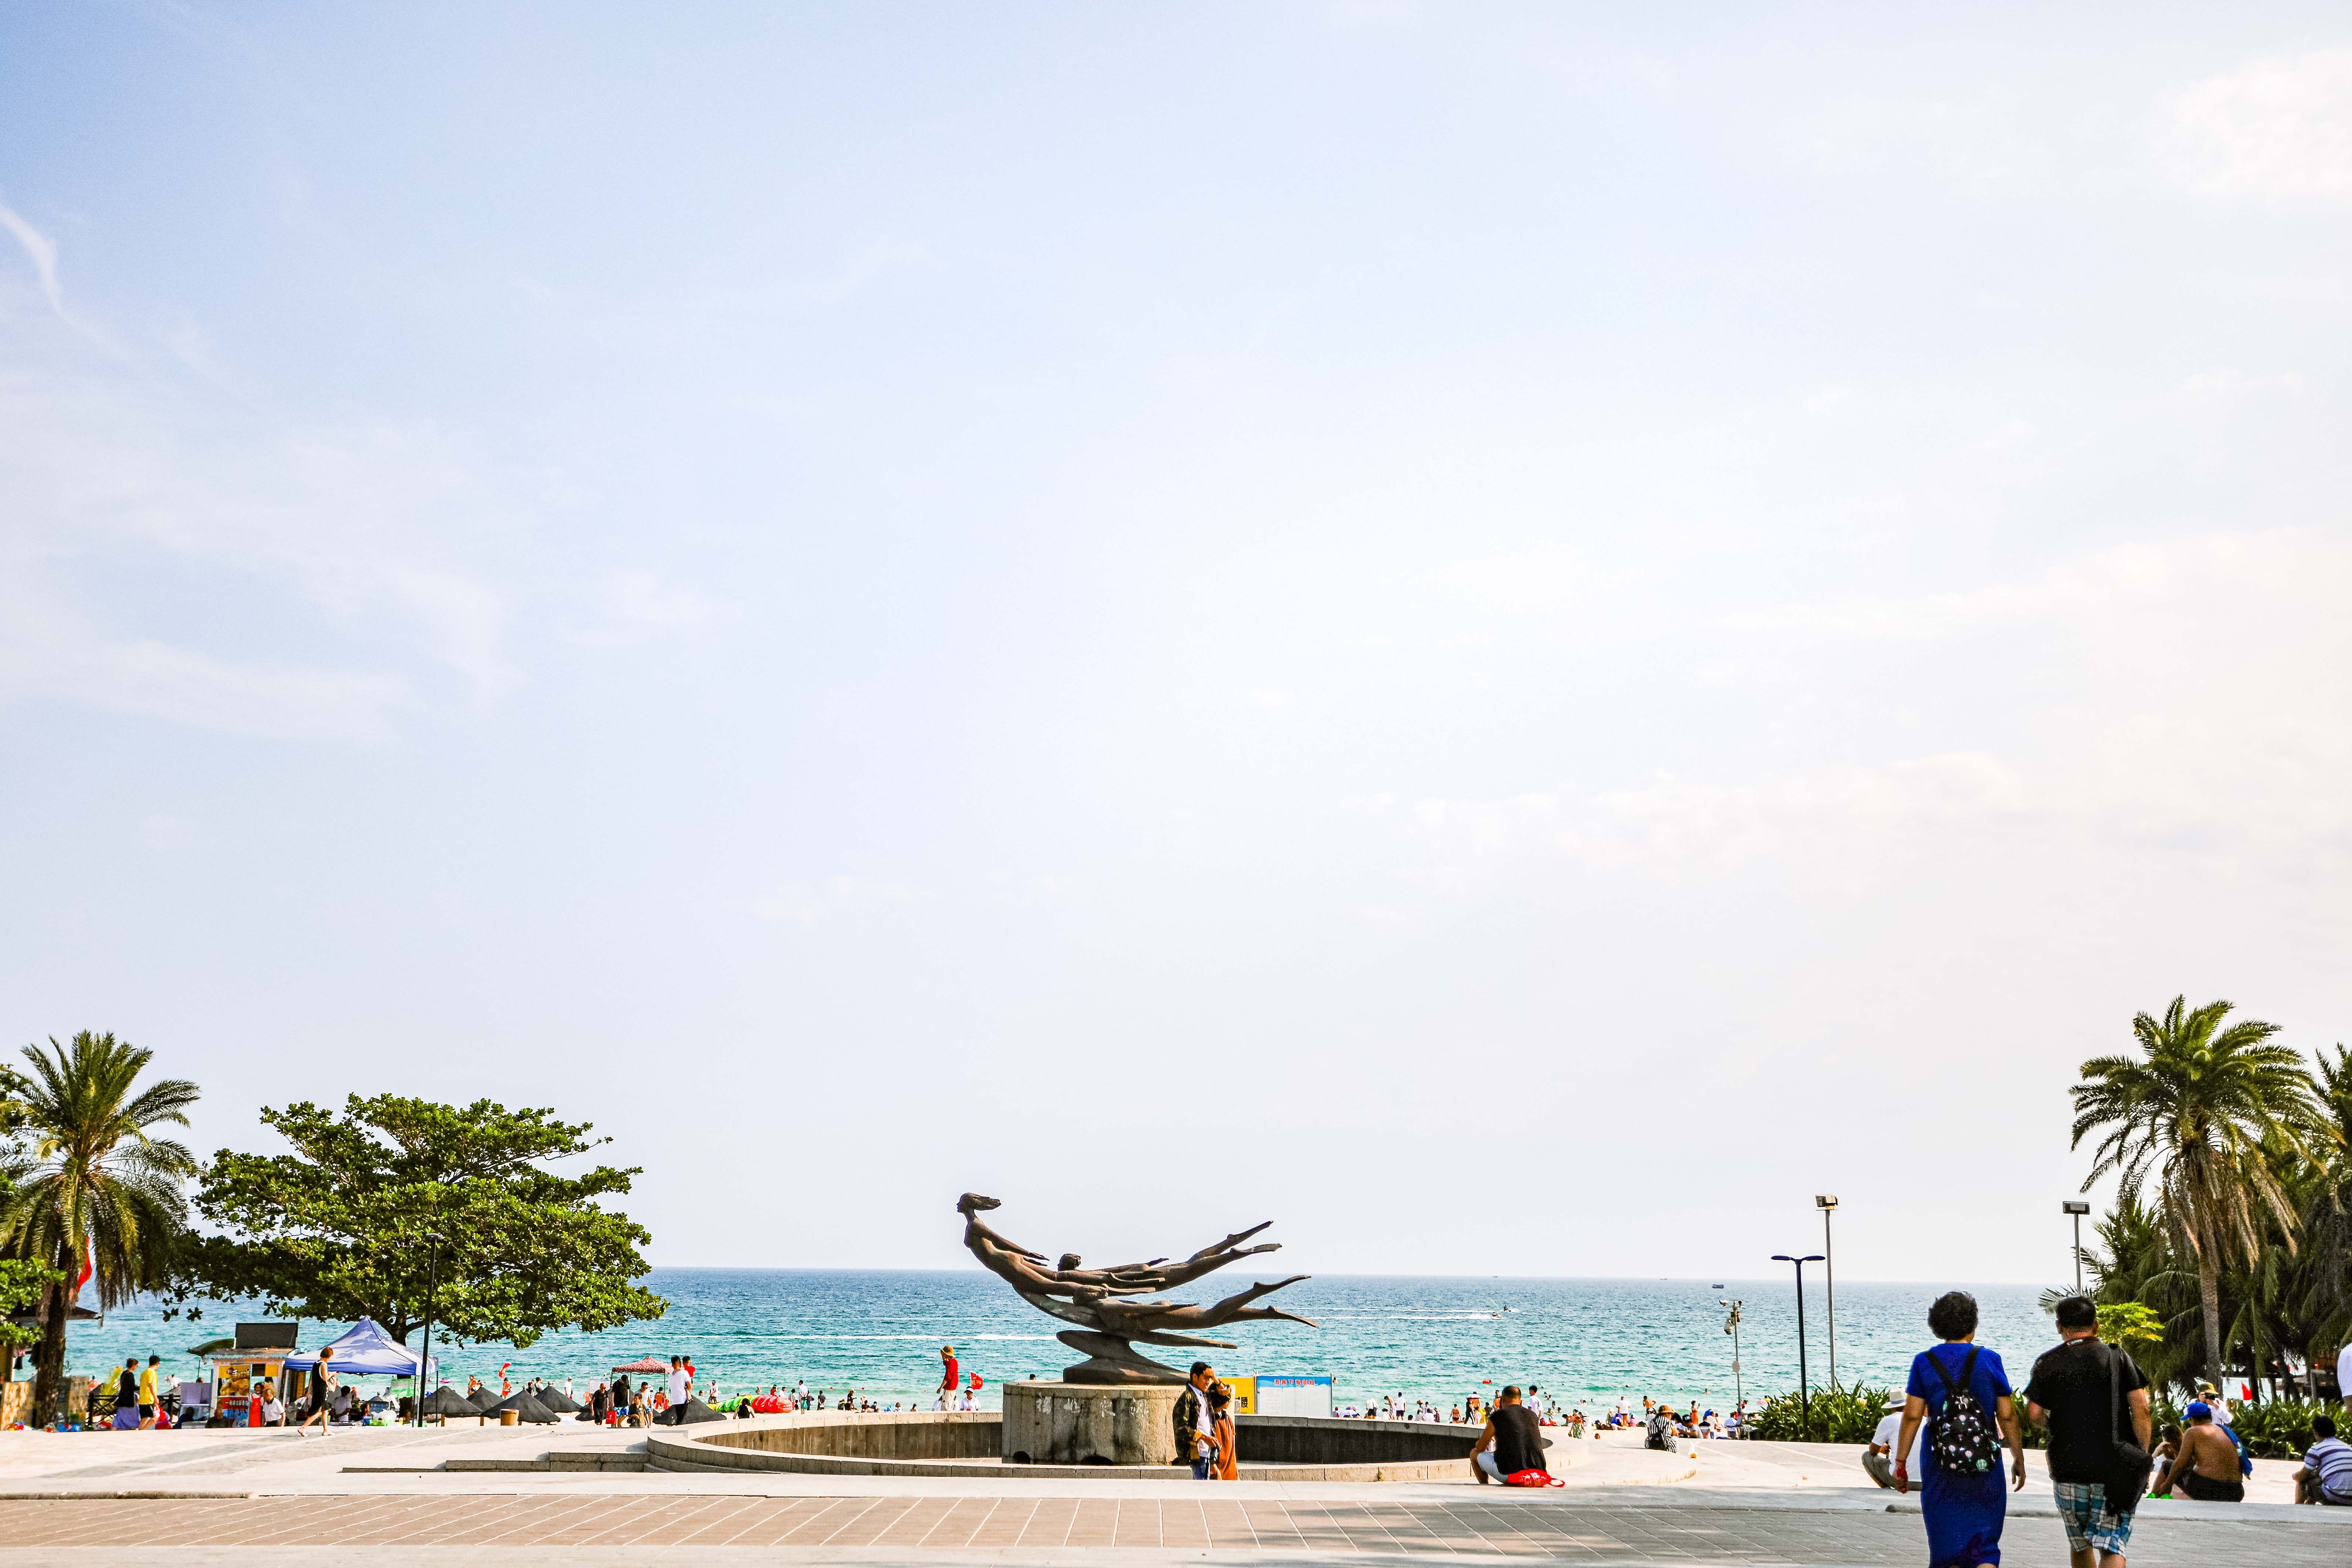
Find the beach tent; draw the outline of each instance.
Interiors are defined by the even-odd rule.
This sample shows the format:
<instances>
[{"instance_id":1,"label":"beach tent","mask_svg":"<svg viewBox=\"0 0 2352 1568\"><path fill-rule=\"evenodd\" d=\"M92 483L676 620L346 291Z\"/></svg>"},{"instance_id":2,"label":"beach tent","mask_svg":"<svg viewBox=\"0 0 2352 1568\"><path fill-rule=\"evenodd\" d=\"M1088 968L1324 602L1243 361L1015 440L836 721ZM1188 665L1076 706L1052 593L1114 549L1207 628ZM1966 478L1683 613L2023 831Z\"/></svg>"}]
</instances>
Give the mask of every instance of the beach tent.
<instances>
[{"instance_id":1,"label":"beach tent","mask_svg":"<svg viewBox=\"0 0 2352 1568\"><path fill-rule=\"evenodd\" d=\"M417 1353L396 1342L370 1318L364 1316L350 1330L330 1343L334 1353L329 1364L340 1376L414 1376L417 1369ZM319 1352L315 1351L288 1354L283 1363L288 1372L306 1373L317 1363Z\"/></svg>"},{"instance_id":2,"label":"beach tent","mask_svg":"<svg viewBox=\"0 0 2352 1568\"><path fill-rule=\"evenodd\" d=\"M525 1424L553 1424L558 1418L548 1410L527 1390L519 1390L508 1398L481 1412L485 1417L509 1410L515 1412L519 1421Z\"/></svg>"}]
</instances>

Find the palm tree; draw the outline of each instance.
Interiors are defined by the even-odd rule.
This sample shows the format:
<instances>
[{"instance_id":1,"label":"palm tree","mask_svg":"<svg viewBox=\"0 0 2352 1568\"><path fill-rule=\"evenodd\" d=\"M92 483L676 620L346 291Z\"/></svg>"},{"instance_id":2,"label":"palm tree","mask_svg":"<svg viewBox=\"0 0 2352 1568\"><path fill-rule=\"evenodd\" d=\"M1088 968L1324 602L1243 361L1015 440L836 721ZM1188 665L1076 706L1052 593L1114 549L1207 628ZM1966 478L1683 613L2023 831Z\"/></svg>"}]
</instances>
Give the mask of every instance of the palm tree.
<instances>
[{"instance_id":1,"label":"palm tree","mask_svg":"<svg viewBox=\"0 0 2352 1568\"><path fill-rule=\"evenodd\" d=\"M195 1084L170 1079L133 1090L152 1053L85 1030L68 1047L24 1047L31 1073L0 1068L9 1120L26 1142L13 1188L0 1204L0 1247L64 1271L65 1280L48 1287L46 1318L37 1359L35 1422L43 1426L55 1419L63 1384L66 1324L74 1300L73 1279L87 1251L92 1262L101 1309L111 1308L163 1279L187 1213L180 1184L197 1170L197 1161L182 1143L152 1135L162 1124L187 1125L186 1109L199 1098Z\"/></svg>"},{"instance_id":2,"label":"palm tree","mask_svg":"<svg viewBox=\"0 0 2352 1568\"><path fill-rule=\"evenodd\" d=\"M2315 1086L2296 1051L2269 1042L2278 1026L2251 1018L2222 1027L2232 1005L2220 1000L2190 1011L2178 995L2159 1020L2142 1012L2132 1020L2142 1055L2097 1058L2083 1064L2074 1100L2073 1147L2094 1131L2103 1131L2084 1191L2110 1170L2121 1173L2120 1194L2137 1201L2151 1175L2155 1180L2154 1207L2196 1264L2208 1377L2222 1382L2221 1270L2230 1261L2256 1266L2263 1249L2259 1215L2267 1212L2292 1247L2296 1219L2273 1163L2273 1148L2307 1156L2306 1141L2321 1129Z\"/></svg>"}]
</instances>

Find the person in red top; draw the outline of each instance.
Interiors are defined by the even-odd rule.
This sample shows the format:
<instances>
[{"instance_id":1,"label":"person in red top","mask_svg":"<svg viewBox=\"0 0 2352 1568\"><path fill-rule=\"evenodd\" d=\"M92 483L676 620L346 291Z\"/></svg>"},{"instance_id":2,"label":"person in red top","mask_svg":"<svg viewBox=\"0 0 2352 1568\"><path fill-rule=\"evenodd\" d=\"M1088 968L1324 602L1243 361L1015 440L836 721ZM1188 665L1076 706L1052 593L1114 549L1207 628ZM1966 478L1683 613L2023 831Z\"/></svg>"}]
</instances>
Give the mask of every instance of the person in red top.
<instances>
[{"instance_id":1,"label":"person in red top","mask_svg":"<svg viewBox=\"0 0 2352 1568\"><path fill-rule=\"evenodd\" d=\"M960 1369L953 1345L942 1346L940 1353L943 1368L943 1375L940 1386L937 1408L943 1410L950 1408L960 1386Z\"/></svg>"}]
</instances>

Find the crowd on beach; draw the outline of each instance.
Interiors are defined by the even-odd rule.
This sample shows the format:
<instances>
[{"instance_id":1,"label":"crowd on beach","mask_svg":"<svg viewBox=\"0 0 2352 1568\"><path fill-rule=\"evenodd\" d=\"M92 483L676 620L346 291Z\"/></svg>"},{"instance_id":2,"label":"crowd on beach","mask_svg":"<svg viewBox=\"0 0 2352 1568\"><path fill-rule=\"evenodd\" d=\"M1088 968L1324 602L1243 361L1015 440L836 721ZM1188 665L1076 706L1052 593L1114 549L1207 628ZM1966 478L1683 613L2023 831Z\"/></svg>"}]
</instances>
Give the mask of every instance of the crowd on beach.
<instances>
[{"instance_id":1,"label":"crowd on beach","mask_svg":"<svg viewBox=\"0 0 2352 1568\"><path fill-rule=\"evenodd\" d=\"M1643 1395L1638 1414L1622 1394L1612 1407L1590 1415L1580 1404L1564 1405L1537 1385L1529 1384L1520 1400L1539 1426L1563 1428L1570 1438L1596 1437L1608 1431L1642 1431L1647 1438L1717 1439L1740 1436L1749 1415L1744 1401L1727 1413L1701 1407L1695 1402L1683 1411L1664 1401ZM1360 1405L1350 1402L1333 1410L1339 1418L1484 1426L1495 1404L1475 1391L1443 1410L1424 1397L1410 1399L1401 1391Z\"/></svg>"}]
</instances>

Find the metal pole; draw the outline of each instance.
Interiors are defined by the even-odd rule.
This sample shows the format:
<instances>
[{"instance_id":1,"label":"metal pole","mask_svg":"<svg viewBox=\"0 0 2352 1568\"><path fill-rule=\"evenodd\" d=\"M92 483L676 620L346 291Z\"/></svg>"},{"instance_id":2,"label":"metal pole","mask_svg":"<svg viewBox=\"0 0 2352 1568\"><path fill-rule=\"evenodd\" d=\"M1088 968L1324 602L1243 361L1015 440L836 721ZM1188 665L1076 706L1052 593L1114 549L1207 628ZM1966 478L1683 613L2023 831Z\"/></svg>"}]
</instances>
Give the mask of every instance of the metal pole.
<instances>
[{"instance_id":1,"label":"metal pole","mask_svg":"<svg viewBox=\"0 0 2352 1568\"><path fill-rule=\"evenodd\" d=\"M431 1340L437 1284L437 1258L442 1238L437 1234L433 1237L428 1267L428 1285L423 1331L422 1348L419 1353L416 1374L416 1424L421 1429L425 1424L425 1404L429 1392Z\"/></svg>"},{"instance_id":2,"label":"metal pole","mask_svg":"<svg viewBox=\"0 0 2352 1568\"><path fill-rule=\"evenodd\" d=\"M1829 1381L1833 1390L1837 1385L1835 1347L1833 1257L1832 1247L1832 1215L1839 1201L1833 1194L1818 1194L1815 1200L1822 1214L1824 1226L1824 1267L1829 1354Z\"/></svg>"},{"instance_id":3,"label":"metal pole","mask_svg":"<svg viewBox=\"0 0 2352 1568\"><path fill-rule=\"evenodd\" d=\"M2081 1219L2091 1211L2088 1202L2082 1200L2064 1200L2062 1205L2062 1211L2073 1218L2074 1269L2077 1295L2084 1294L2083 1275L2083 1255L2080 1240Z\"/></svg>"},{"instance_id":4,"label":"metal pole","mask_svg":"<svg viewBox=\"0 0 2352 1568\"><path fill-rule=\"evenodd\" d=\"M1811 1441L1809 1374L1807 1360L1804 1295L1802 1285L1802 1268L1805 1262L1825 1261L1823 1255L1808 1255L1801 1258L1789 1255L1774 1255L1773 1261L1788 1261L1794 1265L1797 1298L1801 1387L1801 1420L1805 1440Z\"/></svg>"}]
</instances>

